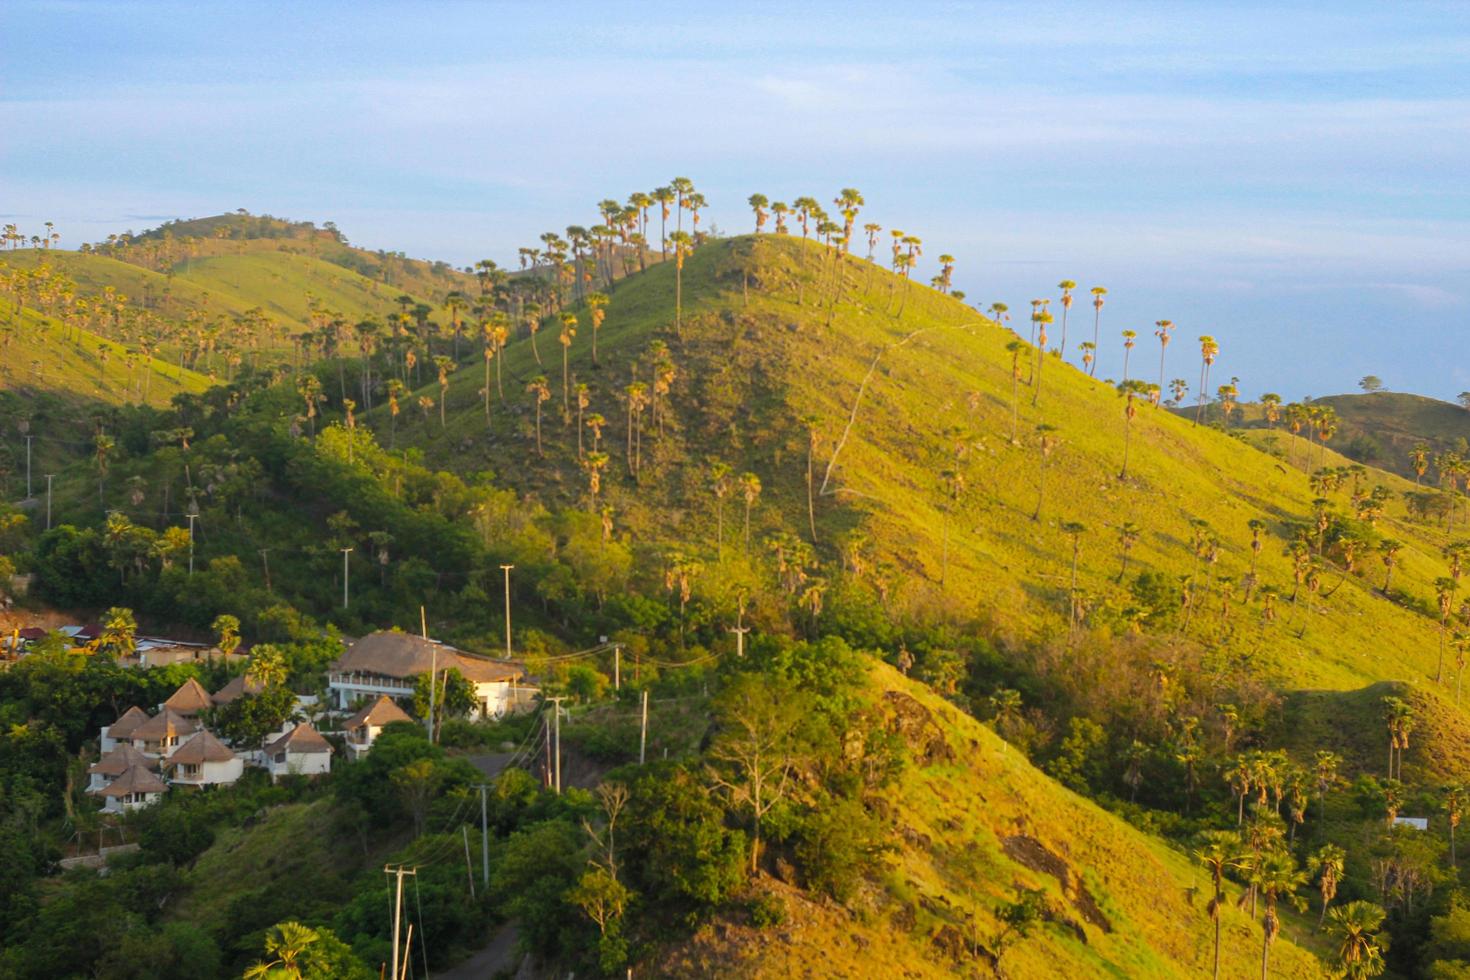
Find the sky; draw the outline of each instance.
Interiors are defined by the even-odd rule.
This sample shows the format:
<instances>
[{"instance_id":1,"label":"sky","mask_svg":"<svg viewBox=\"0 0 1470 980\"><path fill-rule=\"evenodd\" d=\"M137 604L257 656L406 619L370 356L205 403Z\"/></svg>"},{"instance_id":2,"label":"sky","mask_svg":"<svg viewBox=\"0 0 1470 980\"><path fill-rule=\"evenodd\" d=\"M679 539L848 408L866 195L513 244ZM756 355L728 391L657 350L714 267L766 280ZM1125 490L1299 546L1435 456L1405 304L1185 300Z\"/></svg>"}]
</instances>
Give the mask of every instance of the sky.
<instances>
[{"instance_id":1,"label":"sky","mask_svg":"<svg viewBox=\"0 0 1470 980\"><path fill-rule=\"evenodd\" d=\"M939 253L956 256L955 285L980 306L1055 296L1060 279L1107 287L1099 377L1119 372L1123 328L1139 331L1138 357L1152 358L1154 320L1176 322L1169 375L1193 376L1199 335L1212 334L1223 348L1214 377L1237 376L1247 398L1271 390L1292 399L1351 390L1370 372L1394 389L1452 398L1470 385L1470 5L1451 3L705 3L252 2L248 3L5 0L0 6L0 214L27 230L54 221L66 247L166 221L237 209L338 224L355 244L466 264L487 257L508 265L544 231L597 223L596 203L689 176L711 202L706 219L725 232L750 231L749 194L827 199L856 186L868 201L861 218L922 237L926 280Z\"/></svg>"}]
</instances>

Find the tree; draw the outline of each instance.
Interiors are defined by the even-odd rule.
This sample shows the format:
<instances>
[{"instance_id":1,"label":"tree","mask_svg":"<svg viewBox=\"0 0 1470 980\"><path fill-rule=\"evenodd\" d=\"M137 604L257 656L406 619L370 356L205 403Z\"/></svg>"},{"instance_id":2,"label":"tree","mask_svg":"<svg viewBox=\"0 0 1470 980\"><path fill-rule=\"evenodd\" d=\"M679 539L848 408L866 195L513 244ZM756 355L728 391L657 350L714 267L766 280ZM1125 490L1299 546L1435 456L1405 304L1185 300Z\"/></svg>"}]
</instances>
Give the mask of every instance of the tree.
<instances>
[{"instance_id":1,"label":"tree","mask_svg":"<svg viewBox=\"0 0 1470 980\"><path fill-rule=\"evenodd\" d=\"M284 652L280 648L270 644L260 644L252 648L245 672L245 677L267 689L284 685L288 678L288 667Z\"/></svg>"},{"instance_id":2,"label":"tree","mask_svg":"<svg viewBox=\"0 0 1470 980\"><path fill-rule=\"evenodd\" d=\"M1093 297L1093 303L1095 314L1094 327L1093 348L1095 352L1100 341L1100 312L1105 303L1105 297L1108 291L1104 286L1094 286L1089 290ZM1125 382L1127 378L1127 352L1132 346L1131 337L1135 334L1131 331L1125 331L1125 365L1123 375ZM1091 366L1090 376L1095 376L1096 363L1095 360Z\"/></svg>"},{"instance_id":3,"label":"tree","mask_svg":"<svg viewBox=\"0 0 1470 980\"><path fill-rule=\"evenodd\" d=\"M1155 321L1155 336L1159 339L1161 351L1160 363L1159 386L1161 390L1165 388L1165 356L1174 326L1172 321L1166 319ZM1180 396L1176 395L1176 400Z\"/></svg>"},{"instance_id":4,"label":"tree","mask_svg":"<svg viewBox=\"0 0 1470 980\"><path fill-rule=\"evenodd\" d=\"M1136 543L1141 533L1141 528L1135 522L1126 521L1119 527L1119 542L1121 558L1120 571L1117 578L1117 582L1122 582L1126 575L1132 549Z\"/></svg>"},{"instance_id":5,"label":"tree","mask_svg":"<svg viewBox=\"0 0 1470 980\"><path fill-rule=\"evenodd\" d=\"M1037 351L1036 372L1034 380L1032 403L1033 407L1037 405L1041 386L1041 376L1044 360L1047 337L1046 326L1054 321L1053 315L1043 307L1032 315L1037 327Z\"/></svg>"},{"instance_id":6,"label":"tree","mask_svg":"<svg viewBox=\"0 0 1470 980\"><path fill-rule=\"evenodd\" d=\"M539 375L527 384L526 391L532 395L535 409L535 442L537 455L544 458L544 453L541 435L542 407L551 397L548 380L545 375Z\"/></svg>"},{"instance_id":7,"label":"tree","mask_svg":"<svg viewBox=\"0 0 1470 980\"><path fill-rule=\"evenodd\" d=\"M1032 517L1033 521L1039 521L1044 501L1046 463L1059 444L1060 440L1055 426L1044 423L1037 426L1037 444L1039 468L1038 493L1037 505Z\"/></svg>"},{"instance_id":8,"label":"tree","mask_svg":"<svg viewBox=\"0 0 1470 980\"><path fill-rule=\"evenodd\" d=\"M1198 339L1201 347L1202 366L1197 409L1194 424L1198 425L1202 417L1206 396L1209 370L1219 353L1219 345L1212 336L1203 335Z\"/></svg>"},{"instance_id":9,"label":"tree","mask_svg":"<svg viewBox=\"0 0 1470 980\"><path fill-rule=\"evenodd\" d=\"M1076 282L1069 279L1064 279L1057 284L1061 292L1060 302L1063 309L1061 329L1060 348L1063 358L1065 358L1066 349L1068 315L1074 299L1072 290L1076 289Z\"/></svg>"},{"instance_id":10,"label":"tree","mask_svg":"<svg viewBox=\"0 0 1470 980\"><path fill-rule=\"evenodd\" d=\"M1384 385L1382 381L1379 377L1372 375L1367 375L1362 378L1359 383L1359 387L1366 393L1374 393L1384 390Z\"/></svg>"},{"instance_id":11,"label":"tree","mask_svg":"<svg viewBox=\"0 0 1470 980\"><path fill-rule=\"evenodd\" d=\"M1008 748L1007 736L1013 731L1014 723L1020 714L1023 703L1020 692L1010 688L1003 688L997 690L989 696L988 700L993 726Z\"/></svg>"},{"instance_id":12,"label":"tree","mask_svg":"<svg viewBox=\"0 0 1470 980\"><path fill-rule=\"evenodd\" d=\"M1402 542L1394 539L1383 539L1378 544L1378 549L1382 562L1385 567L1385 580L1382 589L1383 595L1388 596L1393 572L1398 563L1398 557L1404 546Z\"/></svg>"},{"instance_id":13,"label":"tree","mask_svg":"<svg viewBox=\"0 0 1470 980\"><path fill-rule=\"evenodd\" d=\"M748 198L748 202L754 214L755 222L754 231L757 235L761 234L768 217L767 208L770 200L763 194L755 193Z\"/></svg>"},{"instance_id":14,"label":"tree","mask_svg":"<svg viewBox=\"0 0 1470 980\"><path fill-rule=\"evenodd\" d=\"M1118 390L1124 395L1125 403L1125 444L1122 465L1119 475L1120 480L1127 479L1129 459L1131 446L1131 427L1137 411L1136 398L1147 391L1147 385L1140 381L1134 380L1121 383Z\"/></svg>"},{"instance_id":15,"label":"tree","mask_svg":"<svg viewBox=\"0 0 1470 980\"><path fill-rule=\"evenodd\" d=\"M1207 910L1214 927L1213 977L1218 980L1220 973L1221 925L1222 911L1225 906L1224 874L1227 869L1238 867L1240 843L1238 835L1218 830L1204 833L1202 846L1195 852L1198 860L1205 865L1211 876L1213 891Z\"/></svg>"},{"instance_id":16,"label":"tree","mask_svg":"<svg viewBox=\"0 0 1470 980\"><path fill-rule=\"evenodd\" d=\"M1453 783L1443 788L1442 807L1446 814L1449 830L1450 858L1451 868L1457 868L1456 831L1463 818L1469 796L1463 784Z\"/></svg>"},{"instance_id":17,"label":"tree","mask_svg":"<svg viewBox=\"0 0 1470 980\"><path fill-rule=\"evenodd\" d=\"M214 619L211 627L216 636L216 647L227 656L233 653L238 647L240 643L240 623L237 617L227 614L221 614Z\"/></svg>"},{"instance_id":18,"label":"tree","mask_svg":"<svg viewBox=\"0 0 1470 980\"><path fill-rule=\"evenodd\" d=\"M1383 951L1375 936L1386 916L1384 909L1368 901L1355 901L1333 910L1330 931L1337 943L1335 965L1340 975L1348 980L1366 980L1384 973Z\"/></svg>"},{"instance_id":19,"label":"tree","mask_svg":"<svg viewBox=\"0 0 1470 980\"><path fill-rule=\"evenodd\" d=\"M1012 378L1012 408L1011 441L1013 445L1018 443L1019 398L1018 389L1021 375L1020 366L1020 359L1026 345L1018 339L1007 342L1006 349L1012 356L1011 372Z\"/></svg>"},{"instance_id":20,"label":"tree","mask_svg":"<svg viewBox=\"0 0 1470 980\"><path fill-rule=\"evenodd\" d=\"M1410 450L1409 457L1412 467L1415 473L1415 485L1419 486L1428 467L1431 453L1430 447L1423 443L1418 443Z\"/></svg>"},{"instance_id":21,"label":"tree","mask_svg":"<svg viewBox=\"0 0 1470 980\"><path fill-rule=\"evenodd\" d=\"M433 707L432 731L437 734L441 729L444 719L462 717L474 711L477 705L474 687L457 668L451 667L437 672L431 697L429 674L420 674L415 677L412 699L414 711L417 716L425 719L429 718L431 702Z\"/></svg>"},{"instance_id":22,"label":"tree","mask_svg":"<svg viewBox=\"0 0 1470 980\"><path fill-rule=\"evenodd\" d=\"M592 330L592 362L594 366L599 365L597 344L599 332L606 318L606 311L611 299L603 292L593 292L586 297L585 302L588 307Z\"/></svg>"},{"instance_id":23,"label":"tree","mask_svg":"<svg viewBox=\"0 0 1470 980\"><path fill-rule=\"evenodd\" d=\"M723 531L724 499L733 489L731 481L731 466L721 461L716 461L711 464L709 475L711 490L714 500L717 522L717 556L721 561L723 557Z\"/></svg>"},{"instance_id":24,"label":"tree","mask_svg":"<svg viewBox=\"0 0 1470 980\"><path fill-rule=\"evenodd\" d=\"M1329 843L1324 845L1312 858L1313 875L1317 878L1319 891L1321 896L1321 910L1319 916L1319 929L1325 920L1329 904L1335 897L1343 876L1347 852L1337 845Z\"/></svg>"},{"instance_id":25,"label":"tree","mask_svg":"<svg viewBox=\"0 0 1470 980\"><path fill-rule=\"evenodd\" d=\"M682 231L676 231L670 238L674 245L675 251L676 282L675 327L676 335L682 337L682 276L685 260L692 250L693 246L693 239L689 234Z\"/></svg>"},{"instance_id":26,"label":"tree","mask_svg":"<svg viewBox=\"0 0 1470 980\"><path fill-rule=\"evenodd\" d=\"M422 836L429 805L443 780L443 775L432 758L419 758L399 767L390 774L390 781L403 803L413 818L416 836Z\"/></svg>"},{"instance_id":27,"label":"tree","mask_svg":"<svg viewBox=\"0 0 1470 980\"><path fill-rule=\"evenodd\" d=\"M447 394L449 386L449 374L456 364L453 359L444 355L436 355L433 360L437 373L438 384L440 389L439 412L441 420L441 429L446 426L445 410L447 402Z\"/></svg>"},{"instance_id":28,"label":"tree","mask_svg":"<svg viewBox=\"0 0 1470 980\"><path fill-rule=\"evenodd\" d=\"M317 931L294 921L286 921L275 926L267 932L265 940L265 954L272 959L251 966L244 973L245 980L275 980L280 977L289 980L302 980L305 976L310 957L310 949L319 939Z\"/></svg>"},{"instance_id":29,"label":"tree","mask_svg":"<svg viewBox=\"0 0 1470 980\"><path fill-rule=\"evenodd\" d=\"M94 643L97 650L106 652L117 658L129 657L134 653L137 624L132 610L124 607L112 607L104 614L101 632Z\"/></svg>"},{"instance_id":30,"label":"tree","mask_svg":"<svg viewBox=\"0 0 1470 980\"><path fill-rule=\"evenodd\" d=\"M1072 547L1071 568L1069 592L1069 633L1074 632L1078 625L1079 615L1079 599L1077 591L1077 569L1080 552L1080 538L1087 530L1085 525L1074 521L1063 522L1062 530L1072 538Z\"/></svg>"},{"instance_id":31,"label":"tree","mask_svg":"<svg viewBox=\"0 0 1470 980\"><path fill-rule=\"evenodd\" d=\"M744 503L744 532L743 536L744 552L749 553L750 525L750 519L753 506L758 499L762 490L762 484L757 474L748 471L742 474L740 481L742 496Z\"/></svg>"},{"instance_id":32,"label":"tree","mask_svg":"<svg viewBox=\"0 0 1470 980\"><path fill-rule=\"evenodd\" d=\"M715 701L718 730L706 756L711 760L710 775L712 783L722 789L736 808L749 812L752 832L750 872L753 876L758 868L762 837L761 826L766 815L787 796L794 783L797 769L806 749L803 731L810 707L807 697L776 689L758 675L746 673L729 683Z\"/></svg>"},{"instance_id":33,"label":"tree","mask_svg":"<svg viewBox=\"0 0 1470 980\"><path fill-rule=\"evenodd\" d=\"M1305 883L1306 875L1297 868L1295 860L1289 853L1279 851L1266 854L1253 874L1253 881L1265 902L1265 912L1263 918L1262 980L1267 980L1270 948L1280 928L1277 906L1282 897L1296 903L1295 890Z\"/></svg>"}]
</instances>

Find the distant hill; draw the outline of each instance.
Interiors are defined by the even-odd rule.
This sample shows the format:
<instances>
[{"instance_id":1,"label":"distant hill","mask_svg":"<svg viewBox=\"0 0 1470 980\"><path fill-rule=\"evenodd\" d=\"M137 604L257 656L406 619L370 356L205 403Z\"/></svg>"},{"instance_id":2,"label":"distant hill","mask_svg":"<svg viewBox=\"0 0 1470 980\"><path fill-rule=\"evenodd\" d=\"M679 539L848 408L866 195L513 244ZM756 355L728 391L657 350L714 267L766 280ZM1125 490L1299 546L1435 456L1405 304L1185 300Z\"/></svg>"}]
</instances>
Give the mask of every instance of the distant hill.
<instances>
[{"instance_id":1,"label":"distant hill","mask_svg":"<svg viewBox=\"0 0 1470 980\"><path fill-rule=\"evenodd\" d=\"M1365 394L1345 394L1314 399L1314 403L1332 406L1342 422L1335 440L1359 461L1391 470L1412 480L1414 476L1408 453L1419 442L1428 445L1434 455L1451 449L1463 453L1470 449L1470 411L1454 404L1414 394L1393 392L1378 392Z\"/></svg>"}]
</instances>

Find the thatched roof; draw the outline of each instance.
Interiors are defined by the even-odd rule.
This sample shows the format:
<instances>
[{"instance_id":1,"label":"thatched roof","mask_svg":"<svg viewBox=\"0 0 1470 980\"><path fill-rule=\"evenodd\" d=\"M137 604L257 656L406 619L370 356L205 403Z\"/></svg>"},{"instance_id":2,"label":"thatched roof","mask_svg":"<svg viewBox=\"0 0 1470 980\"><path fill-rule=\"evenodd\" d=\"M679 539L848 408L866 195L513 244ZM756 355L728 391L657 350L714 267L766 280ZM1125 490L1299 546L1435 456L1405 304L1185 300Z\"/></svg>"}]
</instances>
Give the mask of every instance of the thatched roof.
<instances>
[{"instance_id":1,"label":"thatched roof","mask_svg":"<svg viewBox=\"0 0 1470 980\"><path fill-rule=\"evenodd\" d=\"M159 777L141 765L134 765L129 768L102 791L102 796L115 797L136 793L162 793L167 791L168 787Z\"/></svg>"},{"instance_id":2,"label":"thatched roof","mask_svg":"<svg viewBox=\"0 0 1470 980\"><path fill-rule=\"evenodd\" d=\"M156 763L128 743L123 743L88 768L88 772L108 776L118 776L136 764L151 769Z\"/></svg>"},{"instance_id":3,"label":"thatched roof","mask_svg":"<svg viewBox=\"0 0 1470 980\"><path fill-rule=\"evenodd\" d=\"M408 715L387 695L380 695L376 701L360 710L344 722L343 729L350 730L367 725L381 728L392 722L402 721L413 722L412 718Z\"/></svg>"},{"instance_id":4,"label":"thatched roof","mask_svg":"<svg viewBox=\"0 0 1470 980\"><path fill-rule=\"evenodd\" d=\"M398 632L376 632L354 642L332 666L334 671L368 673L403 679L427 673L436 666L440 670L456 667L470 683L484 683L517 679L525 676L524 665L511 661L499 661L471 655L414 635Z\"/></svg>"},{"instance_id":5,"label":"thatched roof","mask_svg":"<svg viewBox=\"0 0 1470 980\"><path fill-rule=\"evenodd\" d=\"M221 742L209 730L203 730L181 745L167 760L165 764L169 766L180 764L200 764L208 762L226 762L235 758L235 753Z\"/></svg>"},{"instance_id":6,"label":"thatched roof","mask_svg":"<svg viewBox=\"0 0 1470 980\"><path fill-rule=\"evenodd\" d=\"M159 740L171 735L176 736L192 735L201 728L196 721L181 714L170 708L166 707L133 730L131 738L135 740L142 739L146 741Z\"/></svg>"},{"instance_id":7,"label":"thatched roof","mask_svg":"<svg viewBox=\"0 0 1470 980\"><path fill-rule=\"evenodd\" d=\"M284 750L293 753L331 753L333 749L330 743L310 724L303 723L296 725L293 729L271 743L264 750L268 756Z\"/></svg>"},{"instance_id":8,"label":"thatched roof","mask_svg":"<svg viewBox=\"0 0 1470 980\"><path fill-rule=\"evenodd\" d=\"M213 703L208 692L197 679L190 677L163 703L163 707L168 708L185 715L194 715L205 709L211 707Z\"/></svg>"},{"instance_id":9,"label":"thatched roof","mask_svg":"<svg viewBox=\"0 0 1470 980\"><path fill-rule=\"evenodd\" d=\"M265 685L259 681L242 674L233 678L210 697L215 705L227 704L246 694L257 695L265 691Z\"/></svg>"},{"instance_id":10,"label":"thatched roof","mask_svg":"<svg viewBox=\"0 0 1470 980\"><path fill-rule=\"evenodd\" d=\"M113 723L108 728L108 737L119 740L131 738L136 729L148 720L150 716L137 706L133 706L128 709Z\"/></svg>"}]
</instances>

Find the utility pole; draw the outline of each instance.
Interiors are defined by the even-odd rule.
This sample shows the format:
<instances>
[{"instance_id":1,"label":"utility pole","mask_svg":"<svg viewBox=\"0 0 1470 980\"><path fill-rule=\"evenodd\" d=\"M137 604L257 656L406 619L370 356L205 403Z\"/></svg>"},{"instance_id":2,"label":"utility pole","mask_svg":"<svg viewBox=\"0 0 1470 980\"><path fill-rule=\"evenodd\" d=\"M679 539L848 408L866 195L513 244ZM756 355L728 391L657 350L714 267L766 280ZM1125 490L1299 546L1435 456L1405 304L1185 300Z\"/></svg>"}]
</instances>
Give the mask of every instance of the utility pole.
<instances>
[{"instance_id":1,"label":"utility pole","mask_svg":"<svg viewBox=\"0 0 1470 980\"><path fill-rule=\"evenodd\" d=\"M488 855L489 851L488 842L487 799L488 784L482 783L478 787L480 793L482 809L482 883L484 888L488 894Z\"/></svg>"},{"instance_id":2,"label":"utility pole","mask_svg":"<svg viewBox=\"0 0 1470 980\"><path fill-rule=\"evenodd\" d=\"M510 572L515 566L511 564L501 564L501 568L504 573L505 633L505 653L506 659L511 659L512 655L511 626L510 577Z\"/></svg>"},{"instance_id":3,"label":"utility pole","mask_svg":"<svg viewBox=\"0 0 1470 980\"><path fill-rule=\"evenodd\" d=\"M620 656L621 646L614 646L614 657L615 661L614 668L614 681L615 691L620 689Z\"/></svg>"},{"instance_id":4,"label":"utility pole","mask_svg":"<svg viewBox=\"0 0 1470 980\"><path fill-rule=\"evenodd\" d=\"M431 668L429 708L427 722L430 745L434 744L435 714L437 679L437 646L431 646ZM428 641L426 622L426 614L425 607L421 604L421 634L424 640Z\"/></svg>"},{"instance_id":5,"label":"utility pole","mask_svg":"<svg viewBox=\"0 0 1470 980\"><path fill-rule=\"evenodd\" d=\"M49 532L52 526L52 482L54 474L46 474L47 488L46 521L46 528Z\"/></svg>"},{"instance_id":6,"label":"utility pole","mask_svg":"<svg viewBox=\"0 0 1470 980\"><path fill-rule=\"evenodd\" d=\"M468 825L462 825L462 830L467 870L467 879L471 900L473 901L475 897L475 890L473 882L472 868L468 840Z\"/></svg>"},{"instance_id":7,"label":"utility pole","mask_svg":"<svg viewBox=\"0 0 1470 980\"><path fill-rule=\"evenodd\" d=\"M351 547L345 547L340 549L343 554L343 568L344 572L343 585L343 610L349 609L349 555L355 549Z\"/></svg>"},{"instance_id":8,"label":"utility pole","mask_svg":"<svg viewBox=\"0 0 1470 980\"><path fill-rule=\"evenodd\" d=\"M268 560L268 553L270 549L258 549L262 558L265 583L268 592L272 591Z\"/></svg>"},{"instance_id":9,"label":"utility pole","mask_svg":"<svg viewBox=\"0 0 1470 980\"><path fill-rule=\"evenodd\" d=\"M546 697L546 700L553 704L553 738L554 746L553 769L554 776L553 787L557 794L561 795L561 768L560 737L559 733L562 696Z\"/></svg>"},{"instance_id":10,"label":"utility pole","mask_svg":"<svg viewBox=\"0 0 1470 980\"><path fill-rule=\"evenodd\" d=\"M192 576L194 569L194 524L199 514L192 511L186 515L189 522L189 563L188 574Z\"/></svg>"},{"instance_id":11,"label":"utility pole","mask_svg":"<svg viewBox=\"0 0 1470 980\"><path fill-rule=\"evenodd\" d=\"M751 627L738 626L733 627L728 627L726 631L736 635L737 643L737 656L743 658L743 648L745 635L751 631Z\"/></svg>"},{"instance_id":12,"label":"utility pole","mask_svg":"<svg viewBox=\"0 0 1470 980\"><path fill-rule=\"evenodd\" d=\"M394 917L392 927L392 976L399 976L399 948L401 914L403 887L403 876L408 875L416 875L416 869L411 871L405 869L403 865L395 866L385 866L384 870L386 874L396 875L396 895L394 909Z\"/></svg>"},{"instance_id":13,"label":"utility pole","mask_svg":"<svg viewBox=\"0 0 1470 980\"><path fill-rule=\"evenodd\" d=\"M648 710L648 691L646 688L642 691L641 706L640 741L639 762L640 766L645 763Z\"/></svg>"}]
</instances>

